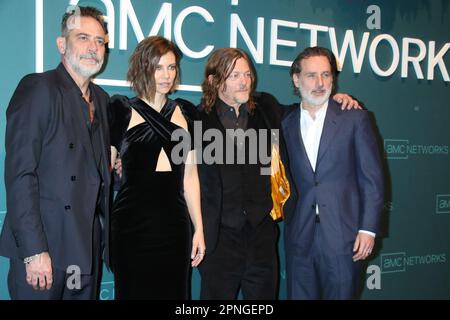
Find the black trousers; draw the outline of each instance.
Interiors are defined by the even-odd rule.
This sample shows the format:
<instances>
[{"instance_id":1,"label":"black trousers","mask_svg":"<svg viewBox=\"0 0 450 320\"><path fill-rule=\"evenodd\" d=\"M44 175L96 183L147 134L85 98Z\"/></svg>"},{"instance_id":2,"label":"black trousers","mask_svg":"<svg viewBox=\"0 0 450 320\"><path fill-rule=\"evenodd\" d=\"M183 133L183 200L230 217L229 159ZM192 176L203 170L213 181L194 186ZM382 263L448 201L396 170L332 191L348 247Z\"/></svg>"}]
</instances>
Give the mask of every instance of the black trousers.
<instances>
[{"instance_id":1,"label":"black trousers","mask_svg":"<svg viewBox=\"0 0 450 320\"><path fill-rule=\"evenodd\" d=\"M243 298L247 300L264 299L277 299L278 290L279 268L278 264L277 243L279 232L277 224L268 216L263 222L256 227L252 227L248 223L240 230L221 227L216 249L206 256L199 269L201 276L201 288L200 299L210 299L229 300L236 299L240 288L242 290Z\"/></svg>"},{"instance_id":2,"label":"black trousers","mask_svg":"<svg viewBox=\"0 0 450 320\"><path fill-rule=\"evenodd\" d=\"M26 272L25 265L22 260L14 259L10 259L10 267L8 275L8 287L10 296L12 300L91 300L98 299L101 279L102 264L101 255L101 227L98 215L95 215L93 226L93 241L92 274L81 274L80 279L80 289L75 288L71 289L74 277L70 277L74 274L73 270L61 270L53 268L53 284L50 290L34 290L26 281Z\"/></svg>"}]
</instances>

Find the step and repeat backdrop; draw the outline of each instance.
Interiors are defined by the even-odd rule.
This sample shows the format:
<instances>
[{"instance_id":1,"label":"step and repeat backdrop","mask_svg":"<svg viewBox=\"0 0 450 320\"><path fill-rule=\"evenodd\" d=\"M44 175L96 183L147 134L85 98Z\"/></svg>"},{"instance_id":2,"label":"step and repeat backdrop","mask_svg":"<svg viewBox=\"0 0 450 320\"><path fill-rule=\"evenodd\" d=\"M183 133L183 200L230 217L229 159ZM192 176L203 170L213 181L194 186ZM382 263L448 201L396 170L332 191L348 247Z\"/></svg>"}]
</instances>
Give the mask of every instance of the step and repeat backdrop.
<instances>
[{"instance_id":1,"label":"step and repeat backdrop","mask_svg":"<svg viewBox=\"0 0 450 320\"><path fill-rule=\"evenodd\" d=\"M109 53L105 70L97 76L96 82L110 94L134 95L125 81L129 56L139 41L150 35L162 35L174 41L183 52L181 86L172 97L182 97L198 104L201 96L200 88L205 62L214 49L224 47L238 47L247 51L253 60L258 74L258 91L272 92L284 105L296 102L289 75L289 66L297 54L306 47L318 45L331 49L337 57L342 70L339 77L339 91L349 93L358 99L375 117L384 154L387 186L388 191L383 214L383 237L367 264L362 299L450 299L450 125L449 54L450 0L423 1L353 0L184 0L169 1L149 0L98 0L94 1L58 0L0 0L0 31L2 42L0 57L0 190L0 228L6 212L6 198L3 180L4 158L5 111L15 88L25 74L53 69L60 62L55 39L59 35L61 17L69 5L90 5L99 8L107 17L109 25ZM7 284L8 260L0 257L0 299L9 299ZM105 270L102 284L101 299L114 299L113 276ZM280 300L286 297L284 249L280 240ZM192 271L192 299L198 299L200 278L196 269Z\"/></svg>"}]
</instances>

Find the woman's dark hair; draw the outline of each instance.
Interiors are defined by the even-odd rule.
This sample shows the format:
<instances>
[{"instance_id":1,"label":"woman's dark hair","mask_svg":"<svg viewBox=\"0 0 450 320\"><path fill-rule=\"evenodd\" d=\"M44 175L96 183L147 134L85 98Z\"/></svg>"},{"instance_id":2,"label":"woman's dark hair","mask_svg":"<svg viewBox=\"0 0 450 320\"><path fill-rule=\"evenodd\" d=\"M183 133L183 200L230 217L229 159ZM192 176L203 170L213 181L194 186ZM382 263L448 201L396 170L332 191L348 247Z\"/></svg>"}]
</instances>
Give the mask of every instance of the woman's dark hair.
<instances>
[{"instance_id":1,"label":"woman's dark hair","mask_svg":"<svg viewBox=\"0 0 450 320\"><path fill-rule=\"evenodd\" d=\"M143 97L153 102L156 90L156 84L154 76L156 68L159 62L161 57L170 52L171 52L175 55L176 63L176 78L170 92L174 92L180 81L180 65L181 53L174 43L164 37L158 36L151 36L141 41L136 47L129 60L129 67L127 75L127 79L138 96Z\"/></svg>"}]
</instances>

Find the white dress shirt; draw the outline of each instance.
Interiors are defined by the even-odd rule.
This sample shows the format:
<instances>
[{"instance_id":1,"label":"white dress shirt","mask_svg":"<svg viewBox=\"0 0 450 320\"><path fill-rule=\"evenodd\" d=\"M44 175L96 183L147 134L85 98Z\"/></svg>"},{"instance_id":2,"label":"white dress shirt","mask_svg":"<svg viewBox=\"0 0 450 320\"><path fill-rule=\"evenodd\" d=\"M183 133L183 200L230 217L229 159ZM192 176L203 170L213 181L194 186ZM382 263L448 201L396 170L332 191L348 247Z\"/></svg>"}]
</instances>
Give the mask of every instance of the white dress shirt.
<instances>
[{"instance_id":1,"label":"white dress shirt","mask_svg":"<svg viewBox=\"0 0 450 320\"><path fill-rule=\"evenodd\" d=\"M328 105L328 100L324 105L317 110L315 114L315 119L313 119L309 112L303 108L303 103L301 106L301 113L300 122L301 133L306 152L311 165L313 171L315 171L317 159L321 136L323 129L324 122L327 109Z\"/></svg>"},{"instance_id":2,"label":"white dress shirt","mask_svg":"<svg viewBox=\"0 0 450 320\"><path fill-rule=\"evenodd\" d=\"M318 151L319 149L321 136L322 134L326 113L328 106L328 101L323 105L315 111L315 120L307 110L303 108L303 103L301 103L301 111L300 124L301 134L304 146L313 171L315 172L316 168ZM374 237L377 235L372 232L364 230L359 230L359 232L365 233ZM319 209L316 203L316 214L319 215Z\"/></svg>"}]
</instances>

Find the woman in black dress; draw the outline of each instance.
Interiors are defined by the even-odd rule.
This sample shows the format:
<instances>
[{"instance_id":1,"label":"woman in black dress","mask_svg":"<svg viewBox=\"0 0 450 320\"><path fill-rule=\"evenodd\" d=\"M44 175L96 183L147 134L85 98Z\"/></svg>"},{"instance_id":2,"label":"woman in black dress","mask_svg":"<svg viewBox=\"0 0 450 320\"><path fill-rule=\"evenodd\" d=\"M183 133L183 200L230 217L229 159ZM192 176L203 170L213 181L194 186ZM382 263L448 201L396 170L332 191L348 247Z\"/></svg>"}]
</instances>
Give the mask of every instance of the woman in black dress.
<instances>
[{"instance_id":1,"label":"woman in black dress","mask_svg":"<svg viewBox=\"0 0 450 320\"><path fill-rule=\"evenodd\" d=\"M113 96L110 107L110 119L112 163L114 163L119 152L122 164L122 174L120 188L116 196L111 215L111 251L112 267L114 274L116 299L189 299L190 260L194 268L202 261L205 251L205 246L200 204L200 189L194 151L189 151L185 163L174 162L171 158L172 150L177 142L171 142L171 134L176 130L189 130L192 124L187 106L180 105L166 96L174 90L179 81L179 64L180 54L174 44L165 38L157 36L147 38L138 44L130 59L128 79L138 96L132 99L122 96ZM192 236L191 221L194 229Z\"/></svg>"}]
</instances>

